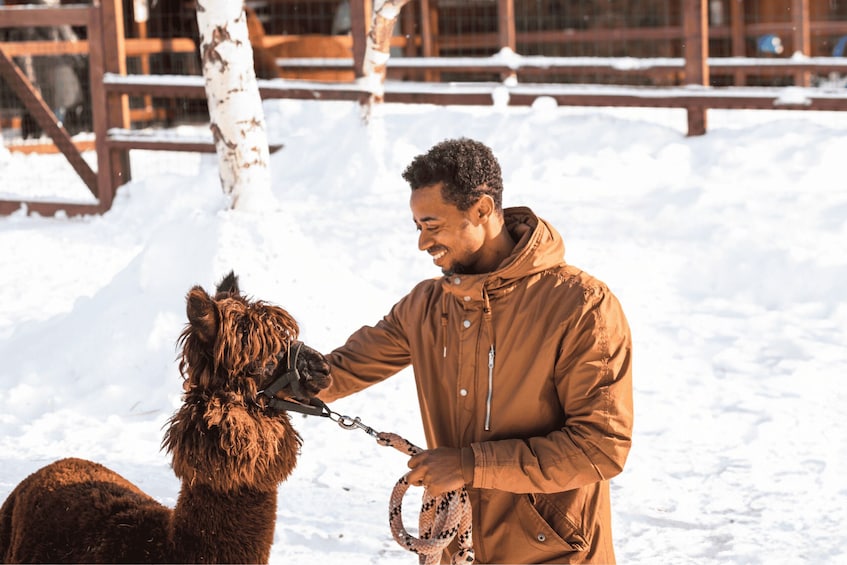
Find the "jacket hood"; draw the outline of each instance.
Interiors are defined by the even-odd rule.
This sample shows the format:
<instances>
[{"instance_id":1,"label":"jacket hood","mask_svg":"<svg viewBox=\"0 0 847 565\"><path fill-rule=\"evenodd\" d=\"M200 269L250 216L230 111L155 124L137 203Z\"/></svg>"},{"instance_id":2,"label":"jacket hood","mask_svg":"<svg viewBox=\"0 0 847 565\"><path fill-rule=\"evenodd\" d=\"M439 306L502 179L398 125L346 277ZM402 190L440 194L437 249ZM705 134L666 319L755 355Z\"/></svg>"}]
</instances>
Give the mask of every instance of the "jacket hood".
<instances>
[{"instance_id":1,"label":"jacket hood","mask_svg":"<svg viewBox=\"0 0 847 565\"><path fill-rule=\"evenodd\" d=\"M527 207L504 208L504 219L506 227L516 242L513 253L503 261L496 271L487 275L486 285L490 294L495 295L513 285L517 280L549 269L561 265L564 261L565 245L562 237L550 224L536 215Z\"/></svg>"}]
</instances>

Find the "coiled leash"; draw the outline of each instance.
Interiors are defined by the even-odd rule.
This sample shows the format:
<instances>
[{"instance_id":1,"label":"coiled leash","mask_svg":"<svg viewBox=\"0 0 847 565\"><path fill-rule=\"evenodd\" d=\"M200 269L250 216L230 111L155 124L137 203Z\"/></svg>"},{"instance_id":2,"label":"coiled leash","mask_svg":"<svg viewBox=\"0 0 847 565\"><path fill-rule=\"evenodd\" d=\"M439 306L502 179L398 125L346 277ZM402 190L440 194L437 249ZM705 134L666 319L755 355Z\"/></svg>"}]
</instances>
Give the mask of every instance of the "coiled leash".
<instances>
[{"instance_id":1,"label":"coiled leash","mask_svg":"<svg viewBox=\"0 0 847 565\"><path fill-rule=\"evenodd\" d=\"M458 536L459 549L451 558L451 564L474 563L474 551L472 545L472 513L468 494L465 488L444 493L436 497L431 496L427 490L424 491L419 523L420 538L416 538L407 532L402 521L402 500L410 485L407 474L398 480L392 492L389 509L389 522L393 537L402 547L419 555L419 564L431 565L440 563L441 555L454 538ZM394 433L380 433L375 436L381 445L389 446L409 455L418 454L423 450ZM347 427L339 421L340 426Z\"/></svg>"},{"instance_id":2,"label":"coiled leash","mask_svg":"<svg viewBox=\"0 0 847 565\"><path fill-rule=\"evenodd\" d=\"M452 557L452 564L473 563L475 554L472 545L472 512L468 493L464 487L433 497L425 488L419 520L419 539L408 533L402 522L402 500L410 486L407 473L397 481L391 494L389 508L389 524L394 539L405 549L417 554L421 565L432 565L440 563L442 553L458 535L459 549ZM340 414L332 410L322 401L316 398L309 399L309 404L275 398L271 395L281 388L275 384L260 392L269 397L268 402L274 409L292 411L309 415L327 417L346 430L360 429L375 438L380 445L392 447L408 455L415 455L423 450L396 434L378 432L363 423L358 417L352 418ZM285 380L293 380L293 376L287 376Z\"/></svg>"}]
</instances>

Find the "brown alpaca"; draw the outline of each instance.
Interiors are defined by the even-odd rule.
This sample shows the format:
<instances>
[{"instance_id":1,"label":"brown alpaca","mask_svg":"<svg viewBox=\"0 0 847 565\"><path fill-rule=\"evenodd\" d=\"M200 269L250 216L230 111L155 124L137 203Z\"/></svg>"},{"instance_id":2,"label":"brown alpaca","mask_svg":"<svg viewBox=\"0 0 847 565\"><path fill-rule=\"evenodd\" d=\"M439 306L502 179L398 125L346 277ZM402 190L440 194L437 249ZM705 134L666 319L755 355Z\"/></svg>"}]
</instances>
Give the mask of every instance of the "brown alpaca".
<instances>
[{"instance_id":1,"label":"brown alpaca","mask_svg":"<svg viewBox=\"0 0 847 565\"><path fill-rule=\"evenodd\" d=\"M170 420L162 445L173 457L172 467L182 486L174 510L165 507L114 472L98 464L80 459L63 459L45 467L23 480L0 507L0 557L4 562L173 563L262 563L268 560L274 532L278 486L294 469L301 442L286 413L268 407L269 398L259 393L288 371L292 356L296 358L299 380L282 389L279 396L311 397L330 382L328 367L320 354L303 346L296 357L288 354L300 331L296 322L284 309L241 296L236 276L232 272L219 284L214 298L197 285L187 295L188 324L178 340L183 348L179 367L184 379L183 404Z\"/></svg>"}]
</instances>

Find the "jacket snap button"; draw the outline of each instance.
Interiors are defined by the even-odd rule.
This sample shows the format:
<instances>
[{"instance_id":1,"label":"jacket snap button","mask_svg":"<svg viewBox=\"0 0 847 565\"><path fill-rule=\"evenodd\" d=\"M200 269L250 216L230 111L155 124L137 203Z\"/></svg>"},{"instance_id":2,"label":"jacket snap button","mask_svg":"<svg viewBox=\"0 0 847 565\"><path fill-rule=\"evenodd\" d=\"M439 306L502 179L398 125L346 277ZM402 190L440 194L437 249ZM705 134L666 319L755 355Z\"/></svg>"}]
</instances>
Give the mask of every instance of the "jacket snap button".
<instances>
[{"instance_id":1,"label":"jacket snap button","mask_svg":"<svg viewBox=\"0 0 847 565\"><path fill-rule=\"evenodd\" d=\"M466 328L469 328L471 324L472 323L468 320L464 320L463 322L463 326Z\"/></svg>"},{"instance_id":2,"label":"jacket snap button","mask_svg":"<svg viewBox=\"0 0 847 565\"><path fill-rule=\"evenodd\" d=\"M468 395L468 391L464 388L459 391L459 394L464 397Z\"/></svg>"},{"instance_id":3,"label":"jacket snap button","mask_svg":"<svg viewBox=\"0 0 847 565\"><path fill-rule=\"evenodd\" d=\"M453 283L457 285L461 283L461 279L460 277L456 277L453 279Z\"/></svg>"},{"instance_id":4,"label":"jacket snap button","mask_svg":"<svg viewBox=\"0 0 847 565\"><path fill-rule=\"evenodd\" d=\"M465 302L469 302L471 301L471 297L469 296L464 296L464 298L463 298Z\"/></svg>"},{"instance_id":5,"label":"jacket snap button","mask_svg":"<svg viewBox=\"0 0 847 565\"><path fill-rule=\"evenodd\" d=\"M546 537L545 534L541 533L540 532L537 536L537 540L542 543L546 541Z\"/></svg>"}]
</instances>

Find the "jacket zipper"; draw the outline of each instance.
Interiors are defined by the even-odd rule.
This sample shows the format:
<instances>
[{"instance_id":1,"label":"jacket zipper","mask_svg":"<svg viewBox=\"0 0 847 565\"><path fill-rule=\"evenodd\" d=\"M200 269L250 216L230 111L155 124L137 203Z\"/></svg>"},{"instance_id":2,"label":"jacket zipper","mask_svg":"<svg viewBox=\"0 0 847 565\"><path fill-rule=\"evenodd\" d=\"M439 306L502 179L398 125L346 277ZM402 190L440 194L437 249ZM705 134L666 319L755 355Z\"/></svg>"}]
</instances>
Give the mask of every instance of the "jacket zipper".
<instances>
[{"instance_id":1,"label":"jacket zipper","mask_svg":"<svg viewBox=\"0 0 847 565\"><path fill-rule=\"evenodd\" d=\"M486 402L485 431L490 431L491 407L493 392L493 375L495 356L494 344L491 344L488 354L488 390Z\"/></svg>"},{"instance_id":2,"label":"jacket zipper","mask_svg":"<svg viewBox=\"0 0 847 565\"><path fill-rule=\"evenodd\" d=\"M483 317L488 329L490 344L488 355L488 388L486 402L486 412L484 426L484 431L490 431L491 417L491 411L493 392L493 377L495 358L494 337L492 320L491 319L492 315L489 296L486 287L483 285Z\"/></svg>"},{"instance_id":3,"label":"jacket zipper","mask_svg":"<svg viewBox=\"0 0 847 565\"><path fill-rule=\"evenodd\" d=\"M442 313L441 317L442 337L443 354L443 358L447 358L447 325L448 321L447 306L447 295L445 292L442 296Z\"/></svg>"}]
</instances>

